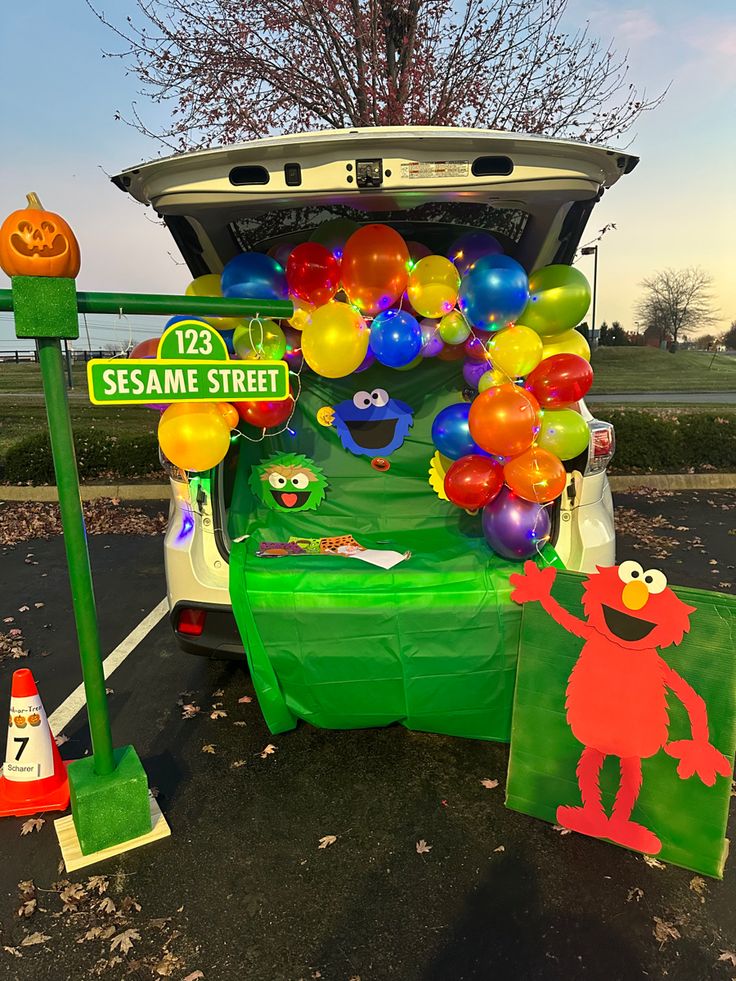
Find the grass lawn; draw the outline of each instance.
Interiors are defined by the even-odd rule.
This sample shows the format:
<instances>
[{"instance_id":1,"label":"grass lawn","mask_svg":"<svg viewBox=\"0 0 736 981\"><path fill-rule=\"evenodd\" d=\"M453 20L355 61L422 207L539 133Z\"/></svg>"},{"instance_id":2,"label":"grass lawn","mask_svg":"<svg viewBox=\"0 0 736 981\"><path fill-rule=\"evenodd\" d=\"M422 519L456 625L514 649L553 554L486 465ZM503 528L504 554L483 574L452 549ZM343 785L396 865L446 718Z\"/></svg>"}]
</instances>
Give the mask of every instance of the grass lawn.
<instances>
[{"instance_id":1,"label":"grass lawn","mask_svg":"<svg viewBox=\"0 0 736 981\"><path fill-rule=\"evenodd\" d=\"M596 394L657 391L666 392L709 392L736 391L736 356L714 355L704 352L678 352L674 354L647 347L603 347L593 353L592 364L595 375L589 399L594 402Z\"/></svg>"},{"instance_id":2,"label":"grass lawn","mask_svg":"<svg viewBox=\"0 0 736 981\"><path fill-rule=\"evenodd\" d=\"M35 431L44 432L47 427L45 406L41 393L40 368L33 364L1 364L0 369L0 456L16 440ZM95 406L88 401L86 391L86 374L84 366L78 364L73 371L74 388L69 395L73 428L95 428L122 436L154 432L159 418L158 413L148 409L126 406L111 407ZM23 393L16 397L7 392ZM29 397L36 393L38 397Z\"/></svg>"}]
</instances>

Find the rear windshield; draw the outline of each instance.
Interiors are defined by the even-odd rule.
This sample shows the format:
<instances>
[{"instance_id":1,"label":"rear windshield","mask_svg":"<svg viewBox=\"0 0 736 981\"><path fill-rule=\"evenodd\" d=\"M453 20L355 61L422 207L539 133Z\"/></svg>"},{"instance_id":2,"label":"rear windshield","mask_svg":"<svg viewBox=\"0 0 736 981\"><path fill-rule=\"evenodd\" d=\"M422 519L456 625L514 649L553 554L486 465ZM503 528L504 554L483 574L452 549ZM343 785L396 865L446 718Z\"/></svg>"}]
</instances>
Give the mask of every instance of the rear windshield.
<instances>
[{"instance_id":1,"label":"rear windshield","mask_svg":"<svg viewBox=\"0 0 736 981\"><path fill-rule=\"evenodd\" d=\"M306 206L268 211L249 217L239 218L228 225L238 249L242 251L263 251L282 238L300 236L305 239L322 223L339 218L347 218L362 224L375 222L389 224L406 239L420 242L436 253L442 254L452 241L465 230L483 229L495 235L511 254L521 239L529 217L528 213L519 208L500 208L485 204L448 201L425 203L411 209L383 211L367 211L342 205Z\"/></svg>"}]
</instances>

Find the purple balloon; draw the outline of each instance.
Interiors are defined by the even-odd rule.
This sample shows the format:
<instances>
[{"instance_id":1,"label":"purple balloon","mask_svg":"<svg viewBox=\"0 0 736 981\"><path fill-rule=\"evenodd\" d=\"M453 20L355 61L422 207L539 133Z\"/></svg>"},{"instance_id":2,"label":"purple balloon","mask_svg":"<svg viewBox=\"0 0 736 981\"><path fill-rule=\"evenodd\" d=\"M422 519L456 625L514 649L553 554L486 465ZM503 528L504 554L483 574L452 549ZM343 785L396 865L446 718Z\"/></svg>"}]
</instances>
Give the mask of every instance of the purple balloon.
<instances>
[{"instance_id":1,"label":"purple balloon","mask_svg":"<svg viewBox=\"0 0 736 981\"><path fill-rule=\"evenodd\" d=\"M422 333L422 347L420 353L424 358L435 357L444 347L444 343L439 333L438 326L440 321L432 319L426 318L421 321L420 325Z\"/></svg>"},{"instance_id":2,"label":"purple balloon","mask_svg":"<svg viewBox=\"0 0 736 981\"><path fill-rule=\"evenodd\" d=\"M416 264L419 260L432 254L431 250L422 243L412 240L406 242L411 261Z\"/></svg>"},{"instance_id":3,"label":"purple balloon","mask_svg":"<svg viewBox=\"0 0 736 981\"><path fill-rule=\"evenodd\" d=\"M301 348L301 332L290 326L291 325L283 324L282 329L286 338L287 345L283 360L285 360L291 370L298 371L303 367L304 360Z\"/></svg>"},{"instance_id":4,"label":"purple balloon","mask_svg":"<svg viewBox=\"0 0 736 981\"><path fill-rule=\"evenodd\" d=\"M285 269L289 256L295 247L296 243L292 242L282 242L269 249L267 254L271 257Z\"/></svg>"},{"instance_id":5,"label":"purple balloon","mask_svg":"<svg viewBox=\"0 0 736 981\"><path fill-rule=\"evenodd\" d=\"M479 380L489 369L489 363L485 361L467 360L463 366L463 377L468 386L477 390Z\"/></svg>"},{"instance_id":6,"label":"purple balloon","mask_svg":"<svg viewBox=\"0 0 736 981\"><path fill-rule=\"evenodd\" d=\"M453 242L448 251L448 256L455 265L461 276L465 276L468 271L475 262L483 256L490 255L503 254L503 248L496 238L487 232L480 230L465 233Z\"/></svg>"},{"instance_id":7,"label":"purple balloon","mask_svg":"<svg viewBox=\"0 0 736 981\"><path fill-rule=\"evenodd\" d=\"M548 511L544 506L523 500L505 485L496 498L489 504L483 508L482 517L483 533L490 548L498 554L508 559L526 559L535 556L543 547L549 538L551 525Z\"/></svg>"},{"instance_id":8,"label":"purple balloon","mask_svg":"<svg viewBox=\"0 0 736 981\"><path fill-rule=\"evenodd\" d=\"M367 349L366 355L360 365L356 368L354 373L358 373L363 371L371 367L375 363L376 359L374 354L370 348Z\"/></svg>"}]
</instances>

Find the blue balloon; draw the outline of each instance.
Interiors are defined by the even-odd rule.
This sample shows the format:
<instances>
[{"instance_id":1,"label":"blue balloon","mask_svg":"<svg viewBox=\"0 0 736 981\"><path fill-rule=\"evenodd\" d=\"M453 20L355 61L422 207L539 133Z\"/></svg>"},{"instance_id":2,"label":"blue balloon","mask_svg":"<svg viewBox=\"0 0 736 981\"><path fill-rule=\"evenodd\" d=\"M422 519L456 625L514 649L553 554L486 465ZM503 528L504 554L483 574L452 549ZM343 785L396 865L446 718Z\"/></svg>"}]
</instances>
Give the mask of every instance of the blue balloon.
<instances>
[{"instance_id":1,"label":"blue balloon","mask_svg":"<svg viewBox=\"0 0 736 981\"><path fill-rule=\"evenodd\" d=\"M235 352L233 340L235 329L218 330L225 343L229 355L233 356L237 352Z\"/></svg>"},{"instance_id":2,"label":"blue balloon","mask_svg":"<svg viewBox=\"0 0 736 981\"><path fill-rule=\"evenodd\" d=\"M422 330L415 317L403 310L389 309L378 314L372 322L370 337L370 349L381 364L394 368L405 367L419 355L423 342Z\"/></svg>"},{"instance_id":3,"label":"blue balloon","mask_svg":"<svg viewBox=\"0 0 736 981\"><path fill-rule=\"evenodd\" d=\"M529 297L528 277L522 266L512 258L504 255L487 255L477 260L461 282L458 298L458 306L470 324L477 329L492 331L499 330L515 320L525 308Z\"/></svg>"},{"instance_id":4,"label":"blue balloon","mask_svg":"<svg viewBox=\"0 0 736 981\"><path fill-rule=\"evenodd\" d=\"M249 252L240 254L227 263L222 274L221 283L223 296L230 298L275 299L286 299L288 294L286 279L283 267L271 257L260 253Z\"/></svg>"},{"instance_id":5,"label":"blue balloon","mask_svg":"<svg viewBox=\"0 0 736 981\"><path fill-rule=\"evenodd\" d=\"M198 320L201 318L198 318L193 315L185 316L187 315L175 315L170 318L165 325L164 330L167 329L173 325L180 322L192 320Z\"/></svg>"},{"instance_id":6,"label":"blue balloon","mask_svg":"<svg viewBox=\"0 0 736 981\"><path fill-rule=\"evenodd\" d=\"M477 445L470 434L468 423L470 403L455 403L441 410L435 418L432 425L432 440L437 449L444 455L454 460L466 455L473 454L488 456L486 452Z\"/></svg>"}]
</instances>

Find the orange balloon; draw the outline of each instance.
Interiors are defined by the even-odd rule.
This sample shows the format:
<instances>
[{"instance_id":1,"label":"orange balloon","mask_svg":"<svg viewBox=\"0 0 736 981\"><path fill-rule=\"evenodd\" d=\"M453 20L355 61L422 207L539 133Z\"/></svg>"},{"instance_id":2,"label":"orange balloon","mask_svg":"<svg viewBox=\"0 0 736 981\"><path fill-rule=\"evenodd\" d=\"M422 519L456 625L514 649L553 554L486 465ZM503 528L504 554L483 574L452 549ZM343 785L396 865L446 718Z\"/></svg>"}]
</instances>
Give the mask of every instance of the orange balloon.
<instances>
[{"instance_id":1,"label":"orange balloon","mask_svg":"<svg viewBox=\"0 0 736 981\"><path fill-rule=\"evenodd\" d=\"M222 417L226 424L231 430L237 428L240 421L240 416L238 411L234 405L230 403L216 403Z\"/></svg>"},{"instance_id":2,"label":"orange balloon","mask_svg":"<svg viewBox=\"0 0 736 981\"><path fill-rule=\"evenodd\" d=\"M515 457L527 450L532 444L539 430L541 417L539 404L532 394L517 385L506 384L490 388L478 395L471 404L468 420L470 433L474 441L487 452L495 455Z\"/></svg>"},{"instance_id":3,"label":"orange balloon","mask_svg":"<svg viewBox=\"0 0 736 981\"><path fill-rule=\"evenodd\" d=\"M371 224L362 227L352 234L345 244L341 266L341 284L350 302L362 312L374 315L390 307L403 293L407 285L410 260L408 249L404 240L398 232L386 225L380 224Z\"/></svg>"},{"instance_id":4,"label":"orange balloon","mask_svg":"<svg viewBox=\"0 0 736 981\"><path fill-rule=\"evenodd\" d=\"M440 360L449 362L460 360L466 356L465 348L465 344L460 344L456 345L445 345L439 352L436 357Z\"/></svg>"},{"instance_id":5,"label":"orange balloon","mask_svg":"<svg viewBox=\"0 0 736 981\"><path fill-rule=\"evenodd\" d=\"M141 341L133 347L129 354L129 358L134 359L147 359L156 357L160 337L151 338Z\"/></svg>"},{"instance_id":6,"label":"orange balloon","mask_svg":"<svg viewBox=\"0 0 736 981\"><path fill-rule=\"evenodd\" d=\"M564 467L560 459L548 451L538 446L533 446L507 463L504 468L504 479L513 492L523 499L540 504L546 504L558 498L565 488L567 479Z\"/></svg>"}]
</instances>

